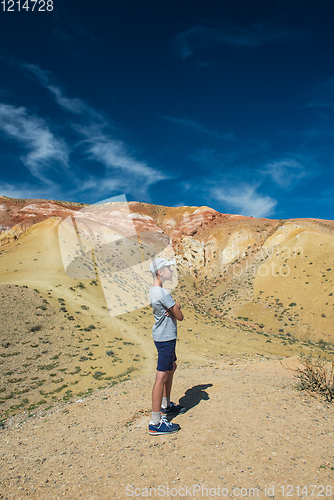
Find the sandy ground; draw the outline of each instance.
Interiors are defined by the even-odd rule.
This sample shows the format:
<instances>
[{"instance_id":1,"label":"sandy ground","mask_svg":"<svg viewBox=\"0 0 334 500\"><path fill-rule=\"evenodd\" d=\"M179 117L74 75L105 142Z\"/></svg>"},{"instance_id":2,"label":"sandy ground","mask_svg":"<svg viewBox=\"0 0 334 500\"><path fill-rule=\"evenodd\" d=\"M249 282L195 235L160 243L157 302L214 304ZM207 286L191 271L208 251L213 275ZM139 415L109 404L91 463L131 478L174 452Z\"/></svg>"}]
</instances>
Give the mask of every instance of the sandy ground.
<instances>
[{"instance_id":1,"label":"sandy ground","mask_svg":"<svg viewBox=\"0 0 334 500\"><path fill-rule=\"evenodd\" d=\"M17 416L10 420L1 431L1 472L0 499L56 499L60 498L101 500L145 497L162 498L201 498L238 497L274 498L318 496L330 497L334 466L333 451L333 406L316 397L312 397L296 390L293 372L282 367L279 361L262 359L262 361L194 367L179 367L176 373L173 391L174 401L179 401L188 409L185 414L174 419L182 428L177 434L166 436L149 436L148 429L151 391L154 373L123 382L111 388L97 391L85 399L76 399L29 418ZM283 362L295 367L291 358Z\"/></svg>"}]
</instances>

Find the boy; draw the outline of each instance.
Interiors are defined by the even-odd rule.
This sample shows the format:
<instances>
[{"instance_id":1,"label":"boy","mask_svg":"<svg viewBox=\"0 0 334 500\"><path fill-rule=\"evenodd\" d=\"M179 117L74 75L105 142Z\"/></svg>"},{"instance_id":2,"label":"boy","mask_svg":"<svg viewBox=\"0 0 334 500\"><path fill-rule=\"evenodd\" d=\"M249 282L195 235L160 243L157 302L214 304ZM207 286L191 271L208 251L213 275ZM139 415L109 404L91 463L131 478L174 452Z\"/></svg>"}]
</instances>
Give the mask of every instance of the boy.
<instances>
[{"instance_id":1,"label":"boy","mask_svg":"<svg viewBox=\"0 0 334 500\"><path fill-rule=\"evenodd\" d=\"M168 290L163 289L163 282L172 280L172 273L170 266L174 265L176 261L169 261L163 258L155 258L150 265L150 270L153 276L153 285L150 291L149 298L155 319L155 323L152 330L153 339L158 352L158 360L156 378L152 392L152 415L149 424L149 433L152 435L157 435L177 432L181 427L177 424L173 424L167 420L167 416L184 413L185 409L180 406L170 402L170 396L173 378L176 367L176 360L175 349L177 334L177 320L182 321L183 317L181 310L180 304L175 303L171 295Z\"/></svg>"}]
</instances>

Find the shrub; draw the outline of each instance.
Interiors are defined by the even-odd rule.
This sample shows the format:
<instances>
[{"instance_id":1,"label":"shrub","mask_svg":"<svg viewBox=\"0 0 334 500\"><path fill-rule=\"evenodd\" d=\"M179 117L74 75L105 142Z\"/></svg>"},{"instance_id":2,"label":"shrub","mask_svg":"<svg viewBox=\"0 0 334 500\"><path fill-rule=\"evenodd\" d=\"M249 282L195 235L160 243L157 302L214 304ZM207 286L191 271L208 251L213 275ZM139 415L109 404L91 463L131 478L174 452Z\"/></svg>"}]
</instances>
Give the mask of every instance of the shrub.
<instances>
[{"instance_id":1,"label":"shrub","mask_svg":"<svg viewBox=\"0 0 334 500\"><path fill-rule=\"evenodd\" d=\"M302 353L299 359L304 368L297 368L296 375L299 379L297 385L297 389L302 390L306 390L311 392L315 392L319 394L324 395L327 401L331 402L334 397L334 360L329 361L319 355L318 358L313 358L311 354L307 356Z\"/></svg>"},{"instance_id":2,"label":"shrub","mask_svg":"<svg viewBox=\"0 0 334 500\"><path fill-rule=\"evenodd\" d=\"M83 330L88 332L96 328L95 327L94 325L89 325L89 326L83 329Z\"/></svg>"},{"instance_id":3,"label":"shrub","mask_svg":"<svg viewBox=\"0 0 334 500\"><path fill-rule=\"evenodd\" d=\"M42 330L42 326L40 325L35 325L37 326L33 326L30 328L30 332L37 332L41 330Z\"/></svg>"}]
</instances>

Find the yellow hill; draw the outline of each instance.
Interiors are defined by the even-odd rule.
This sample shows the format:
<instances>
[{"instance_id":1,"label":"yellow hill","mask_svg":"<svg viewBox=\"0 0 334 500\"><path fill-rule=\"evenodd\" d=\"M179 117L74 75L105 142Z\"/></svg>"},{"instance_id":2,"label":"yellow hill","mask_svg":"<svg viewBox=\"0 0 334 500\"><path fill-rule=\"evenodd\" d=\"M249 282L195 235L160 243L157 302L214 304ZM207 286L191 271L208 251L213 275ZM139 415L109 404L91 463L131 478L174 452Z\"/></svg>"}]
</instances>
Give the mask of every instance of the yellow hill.
<instances>
[{"instance_id":1,"label":"yellow hill","mask_svg":"<svg viewBox=\"0 0 334 500\"><path fill-rule=\"evenodd\" d=\"M185 321L179 325L178 355L181 364L197 366L204 362L219 365L222 360L233 363L237 360L255 359L260 356L281 357L312 351L333 352L333 249L334 243L332 227L329 222L260 220L220 214L207 207L162 207L130 202L131 211L153 218L172 238L178 264L179 284L172 294L183 306ZM85 393L99 387L105 387L139 374L154 373L156 352L151 337L153 317L149 306L111 319L98 277L78 280L65 275L59 247L58 230L61 218L53 217L33 225L23 233L19 226L0 236L0 282L2 319L0 359L2 368L0 399L5 414Z\"/></svg>"}]
</instances>

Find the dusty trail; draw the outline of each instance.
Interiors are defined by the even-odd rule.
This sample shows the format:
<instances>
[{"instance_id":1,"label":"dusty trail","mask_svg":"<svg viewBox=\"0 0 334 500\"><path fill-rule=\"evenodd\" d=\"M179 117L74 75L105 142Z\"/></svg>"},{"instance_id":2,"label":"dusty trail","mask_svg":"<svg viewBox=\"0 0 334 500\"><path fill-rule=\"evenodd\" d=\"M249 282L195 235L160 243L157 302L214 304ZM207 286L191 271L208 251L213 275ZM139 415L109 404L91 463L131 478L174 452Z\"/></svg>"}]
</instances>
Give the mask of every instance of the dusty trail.
<instances>
[{"instance_id":1,"label":"dusty trail","mask_svg":"<svg viewBox=\"0 0 334 500\"><path fill-rule=\"evenodd\" d=\"M258 488L259 498L266 498L273 493L275 498L286 498L288 484L294 486L293 497L306 496L305 485L315 485L313 495L329 497L333 476L333 408L319 399L298 392L294 387L293 373L283 368L277 360L226 365L179 368L176 373L173 395L189 409L184 415L174 419L181 425L181 432L170 436L151 437L147 431L151 389L154 373L124 382L112 388L96 392L87 398L60 405L46 413L27 419L13 418L1 432L1 498L6 499L100 499L141 497L180 498L186 494L190 498L222 497L222 493L237 497L241 491L233 488L247 488L247 496L257 496L257 491L248 488ZM200 491L194 491L194 485L199 485Z\"/></svg>"}]
</instances>

